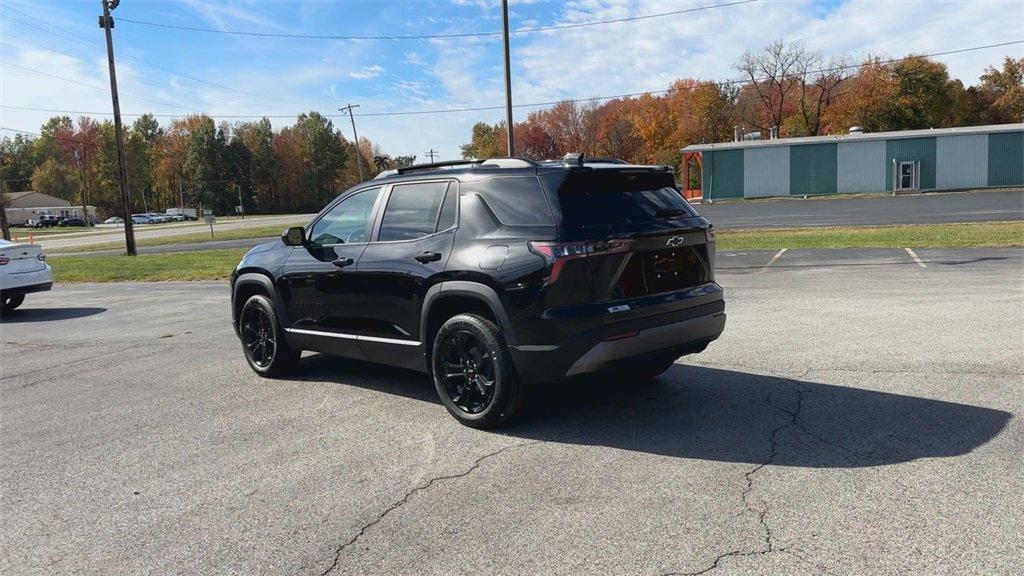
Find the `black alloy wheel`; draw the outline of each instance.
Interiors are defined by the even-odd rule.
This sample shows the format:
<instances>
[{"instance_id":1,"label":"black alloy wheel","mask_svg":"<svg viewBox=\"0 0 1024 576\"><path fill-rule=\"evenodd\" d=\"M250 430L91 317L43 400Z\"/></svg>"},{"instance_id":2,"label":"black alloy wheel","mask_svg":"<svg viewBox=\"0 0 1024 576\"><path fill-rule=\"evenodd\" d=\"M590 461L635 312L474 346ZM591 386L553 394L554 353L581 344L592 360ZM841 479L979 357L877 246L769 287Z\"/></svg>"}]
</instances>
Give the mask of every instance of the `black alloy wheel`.
<instances>
[{"instance_id":1,"label":"black alloy wheel","mask_svg":"<svg viewBox=\"0 0 1024 576\"><path fill-rule=\"evenodd\" d=\"M247 356L256 367L266 369L271 365L277 352L277 338L275 330L267 310L260 306L253 306L245 308L241 321L241 335L243 343L247 351Z\"/></svg>"},{"instance_id":2,"label":"black alloy wheel","mask_svg":"<svg viewBox=\"0 0 1024 576\"><path fill-rule=\"evenodd\" d=\"M493 400L495 393L495 365L493 356L476 335L466 330L460 330L450 334L441 344L440 356L442 372L439 376L450 399L455 406L469 414L478 414L487 408Z\"/></svg>"},{"instance_id":3,"label":"black alloy wheel","mask_svg":"<svg viewBox=\"0 0 1024 576\"><path fill-rule=\"evenodd\" d=\"M450 414L463 424L475 428L489 428L509 424L520 414L525 403L525 387L517 376L503 334L494 321L476 314L466 313L449 318L435 334L431 351L431 372L440 400Z\"/></svg>"}]
</instances>

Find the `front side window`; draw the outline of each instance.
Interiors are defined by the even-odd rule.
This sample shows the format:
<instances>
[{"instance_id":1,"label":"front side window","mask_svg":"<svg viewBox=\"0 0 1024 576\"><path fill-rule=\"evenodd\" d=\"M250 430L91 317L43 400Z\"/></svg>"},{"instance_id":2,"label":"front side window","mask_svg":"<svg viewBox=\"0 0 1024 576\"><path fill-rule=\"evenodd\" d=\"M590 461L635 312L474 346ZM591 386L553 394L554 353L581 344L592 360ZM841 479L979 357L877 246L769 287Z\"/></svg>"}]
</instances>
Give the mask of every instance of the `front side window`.
<instances>
[{"instance_id":1,"label":"front side window","mask_svg":"<svg viewBox=\"0 0 1024 576\"><path fill-rule=\"evenodd\" d=\"M439 211L449 185L449 182L427 182L414 184L396 185L392 190L381 223L378 241L396 241L417 239L434 233L438 221Z\"/></svg>"},{"instance_id":2,"label":"front side window","mask_svg":"<svg viewBox=\"0 0 1024 576\"><path fill-rule=\"evenodd\" d=\"M373 188L358 192L346 198L336 205L314 224L311 230L309 238L311 244L323 246L327 245L360 243L368 241L372 224L373 209L381 192L381 188Z\"/></svg>"}]
</instances>

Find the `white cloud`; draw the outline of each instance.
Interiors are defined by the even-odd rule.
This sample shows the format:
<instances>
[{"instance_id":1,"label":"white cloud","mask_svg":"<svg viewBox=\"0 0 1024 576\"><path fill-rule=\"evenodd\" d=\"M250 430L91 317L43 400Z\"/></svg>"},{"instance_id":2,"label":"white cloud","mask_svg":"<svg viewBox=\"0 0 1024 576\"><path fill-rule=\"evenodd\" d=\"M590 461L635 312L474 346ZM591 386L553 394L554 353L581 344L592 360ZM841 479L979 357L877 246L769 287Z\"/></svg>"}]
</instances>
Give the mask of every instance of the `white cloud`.
<instances>
[{"instance_id":1,"label":"white cloud","mask_svg":"<svg viewBox=\"0 0 1024 576\"><path fill-rule=\"evenodd\" d=\"M376 65L364 66L361 70L350 72L349 77L356 79L370 79L379 76L385 72L385 70L382 66Z\"/></svg>"}]
</instances>

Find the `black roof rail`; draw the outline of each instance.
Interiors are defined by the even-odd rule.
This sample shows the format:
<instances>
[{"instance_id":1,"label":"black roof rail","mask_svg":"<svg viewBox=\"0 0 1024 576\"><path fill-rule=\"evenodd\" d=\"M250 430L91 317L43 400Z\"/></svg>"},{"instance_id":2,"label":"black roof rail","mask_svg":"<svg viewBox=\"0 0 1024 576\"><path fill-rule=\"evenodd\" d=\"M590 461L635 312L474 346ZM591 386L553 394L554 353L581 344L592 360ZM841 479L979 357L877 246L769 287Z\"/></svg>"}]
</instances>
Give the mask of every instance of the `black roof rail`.
<instances>
[{"instance_id":1,"label":"black roof rail","mask_svg":"<svg viewBox=\"0 0 1024 576\"><path fill-rule=\"evenodd\" d=\"M618 158L612 157L586 157L585 160L586 163L600 163L621 164L625 165L630 163L624 160Z\"/></svg>"},{"instance_id":2,"label":"black roof rail","mask_svg":"<svg viewBox=\"0 0 1024 576\"><path fill-rule=\"evenodd\" d=\"M405 174L411 172L421 171L463 165L471 165L475 166L483 163L486 160L453 160L449 161L445 161L422 164L399 168L396 169L397 174Z\"/></svg>"}]
</instances>

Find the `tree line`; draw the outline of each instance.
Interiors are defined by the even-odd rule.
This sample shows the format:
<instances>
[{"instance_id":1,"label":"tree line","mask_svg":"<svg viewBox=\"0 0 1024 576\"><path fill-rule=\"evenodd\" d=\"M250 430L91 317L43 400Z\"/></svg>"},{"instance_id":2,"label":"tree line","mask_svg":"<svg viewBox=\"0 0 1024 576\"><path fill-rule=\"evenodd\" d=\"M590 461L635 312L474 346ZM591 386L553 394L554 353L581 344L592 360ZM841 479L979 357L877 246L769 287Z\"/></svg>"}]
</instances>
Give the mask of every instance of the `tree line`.
<instances>
[{"instance_id":1,"label":"tree line","mask_svg":"<svg viewBox=\"0 0 1024 576\"><path fill-rule=\"evenodd\" d=\"M610 156L638 163L681 166L680 149L690 144L732 141L736 127L743 133L756 132L767 138L774 129L781 138L845 133L855 125L869 132L1024 122L1024 58L1005 58L1000 69L989 65L976 86L965 87L960 80L950 78L946 65L923 56L887 60L872 56L855 66L846 58L827 59L799 43L789 44L779 40L757 53L747 52L734 64L744 81L720 83L691 79L676 80L663 95L647 94L598 102L565 101L529 114L527 120L514 124L516 155L534 159L558 158L568 152L581 152L589 156ZM474 124L469 142L460 148L465 159L506 156L506 124Z\"/></svg>"},{"instance_id":2,"label":"tree line","mask_svg":"<svg viewBox=\"0 0 1024 576\"><path fill-rule=\"evenodd\" d=\"M845 57L828 60L803 45L775 41L758 53L746 52L734 65L744 80L725 84L693 79L677 79L664 94L612 99L603 103L567 101L534 112L513 127L517 155L533 159L557 158L571 151L647 164L681 165L679 150L689 144L731 141L735 129L767 135L775 129L781 137L845 133L852 126L860 126L869 132L1024 121L1024 58L1005 58L1000 69L989 65L976 86L965 87L961 81L951 78L945 65L921 55L889 60L873 56L853 67ZM162 126L153 115L142 115L125 128L125 147L132 212L159 211L180 205L212 209L219 214L232 213L239 200L248 213L316 211L337 193L359 182L360 167L368 179L386 168L413 164L415 155L387 159L378 147L364 137L357 144L345 138L328 117L314 111L299 115L294 124L276 130L268 119L220 124L208 115L187 116ZM39 135L17 134L0 138L0 178L6 191L36 190L80 204L96 205L100 216L121 214L114 124L86 117L55 116L43 124ZM473 126L470 141L460 148L465 159L506 156L506 125L480 122Z\"/></svg>"},{"instance_id":3,"label":"tree line","mask_svg":"<svg viewBox=\"0 0 1024 576\"><path fill-rule=\"evenodd\" d=\"M317 211L333 196L358 182L360 166L368 179L388 167L413 164L415 156L388 158L369 139L361 138L358 145L343 136L328 118L315 111L299 115L294 124L275 130L267 118L251 121L219 124L207 115L195 115L173 120L163 127L153 115L142 115L124 129L124 143L132 212L160 211L181 205L211 209L218 214L233 213L240 200L247 213L268 213ZM112 121L100 121L84 115L74 121L68 116L56 116L44 123L39 135L17 134L0 139L0 173L6 191L36 190L79 204L95 205L101 216L121 214L115 131Z\"/></svg>"}]
</instances>

